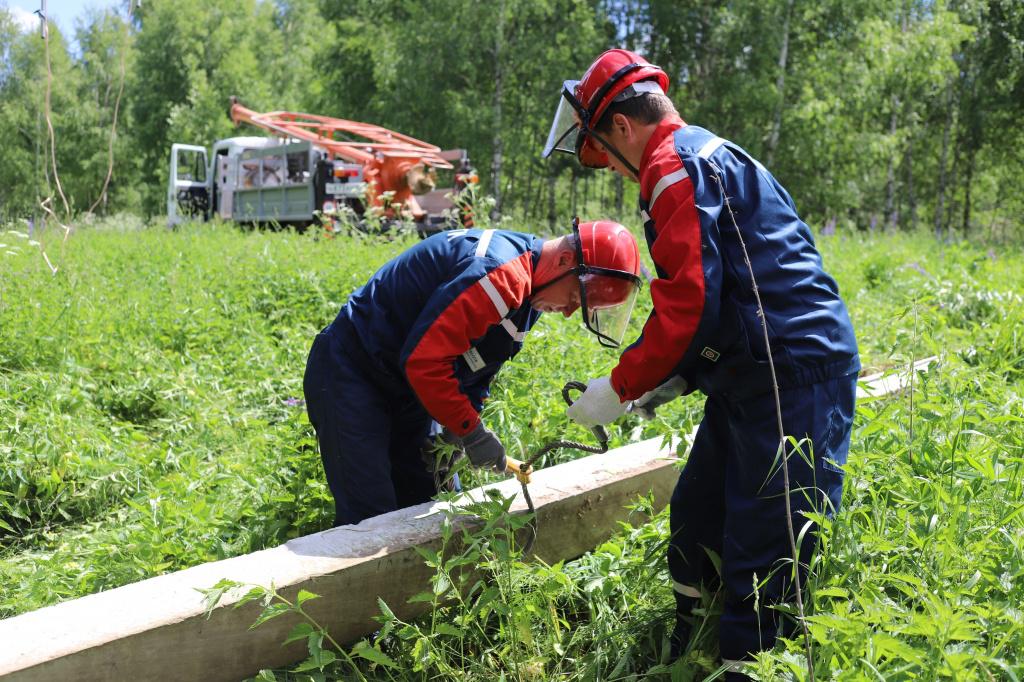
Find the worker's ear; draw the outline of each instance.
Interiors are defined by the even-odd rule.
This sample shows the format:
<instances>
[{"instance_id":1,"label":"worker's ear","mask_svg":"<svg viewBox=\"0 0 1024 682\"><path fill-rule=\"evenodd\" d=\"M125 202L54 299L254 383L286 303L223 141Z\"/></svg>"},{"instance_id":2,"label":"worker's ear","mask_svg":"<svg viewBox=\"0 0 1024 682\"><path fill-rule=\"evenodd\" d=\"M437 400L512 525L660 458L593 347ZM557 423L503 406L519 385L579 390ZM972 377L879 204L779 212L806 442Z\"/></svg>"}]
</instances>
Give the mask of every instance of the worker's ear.
<instances>
[{"instance_id":1,"label":"worker's ear","mask_svg":"<svg viewBox=\"0 0 1024 682\"><path fill-rule=\"evenodd\" d=\"M627 141L631 141L636 134L636 128L632 119L621 113L615 113L612 118L612 131L620 135Z\"/></svg>"},{"instance_id":2,"label":"worker's ear","mask_svg":"<svg viewBox=\"0 0 1024 682\"><path fill-rule=\"evenodd\" d=\"M571 267L575 265L575 250L571 244L566 239L566 246L559 251L558 256L558 267L560 270L566 268Z\"/></svg>"}]
</instances>

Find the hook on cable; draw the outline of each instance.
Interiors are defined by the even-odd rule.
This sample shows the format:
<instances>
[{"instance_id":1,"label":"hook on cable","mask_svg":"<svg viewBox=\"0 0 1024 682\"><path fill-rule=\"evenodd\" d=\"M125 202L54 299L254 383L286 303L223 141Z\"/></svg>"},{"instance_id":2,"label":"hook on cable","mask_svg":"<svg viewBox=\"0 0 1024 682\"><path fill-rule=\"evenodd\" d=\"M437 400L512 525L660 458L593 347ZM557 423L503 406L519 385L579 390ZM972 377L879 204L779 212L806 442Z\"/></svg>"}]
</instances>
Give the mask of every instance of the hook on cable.
<instances>
[{"instance_id":1,"label":"hook on cable","mask_svg":"<svg viewBox=\"0 0 1024 682\"><path fill-rule=\"evenodd\" d=\"M532 516L528 524L531 534L523 549L524 556L530 553L537 537L538 527L535 507L528 489L534 463L543 456L551 451L562 448L569 448L594 453L602 453L607 452L609 439L606 429L599 424L591 429L600 445L595 447L581 442L566 440L555 440L544 445L527 460L523 462L507 457L506 469L509 473L513 473L520 482L528 510ZM570 391L575 390L582 392L586 390L586 386L579 381L570 381L565 384L562 390L562 396L567 405L571 406L574 402L570 395Z\"/></svg>"}]
</instances>

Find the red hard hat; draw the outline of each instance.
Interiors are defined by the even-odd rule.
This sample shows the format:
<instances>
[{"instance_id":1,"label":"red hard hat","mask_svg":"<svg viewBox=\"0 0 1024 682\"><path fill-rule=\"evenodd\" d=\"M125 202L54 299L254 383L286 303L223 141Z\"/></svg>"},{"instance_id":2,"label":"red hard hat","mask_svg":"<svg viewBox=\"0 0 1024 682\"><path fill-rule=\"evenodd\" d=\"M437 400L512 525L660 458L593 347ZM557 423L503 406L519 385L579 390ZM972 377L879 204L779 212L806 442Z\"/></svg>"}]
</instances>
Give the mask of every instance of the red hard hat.
<instances>
[{"instance_id":1,"label":"red hard hat","mask_svg":"<svg viewBox=\"0 0 1024 682\"><path fill-rule=\"evenodd\" d=\"M628 87L639 81L655 79L662 91L667 93L669 88L669 78L663 69L650 63L638 54L624 49L616 48L605 51L591 64L577 85L574 94L576 98L589 114L589 127L595 127L611 102ZM590 137L586 136L579 150L579 158L582 165L599 168L608 166L607 155L594 148Z\"/></svg>"},{"instance_id":2,"label":"red hard hat","mask_svg":"<svg viewBox=\"0 0 1024 682\"><path fill-rule=\"evenodd\" d=\"M640 257L638 245L632 234L622 225L613 221L601 220L584 223L580 223L578 227L584 265L638 276L640 271ZM600 299L589 301L592 307L604 307L621 303L628 295L632 288L632 279L603 278L607 283L599 288Z\"/></svg>"},{"instance_id":3,"label":"red hard hat","mask_svg":"<svg viewBox=\"0 0 1024 682\"><path fill-rule=\"evenodd\" d=\"M633 274L638 274L640 261L639 248L635 238L625 226L610 220L599 220L579 223L577 226L586 264L588 265L623 271Z\"/></svg>"},{"instance_id":4,"label":"red hard hat","mask_svg":"<svg viewBox=\"0 0 1024 682\"><path fill-rule=\"evenodd\" d=\"M580 224L574 220L578 264L575 269L579 278L581 297L581 311L587 328L597 336L602 345L617 347L622 341L641 282L639 249L633 236L623 225L610 221L595 221Z\"/></svg>"}]
</instances>

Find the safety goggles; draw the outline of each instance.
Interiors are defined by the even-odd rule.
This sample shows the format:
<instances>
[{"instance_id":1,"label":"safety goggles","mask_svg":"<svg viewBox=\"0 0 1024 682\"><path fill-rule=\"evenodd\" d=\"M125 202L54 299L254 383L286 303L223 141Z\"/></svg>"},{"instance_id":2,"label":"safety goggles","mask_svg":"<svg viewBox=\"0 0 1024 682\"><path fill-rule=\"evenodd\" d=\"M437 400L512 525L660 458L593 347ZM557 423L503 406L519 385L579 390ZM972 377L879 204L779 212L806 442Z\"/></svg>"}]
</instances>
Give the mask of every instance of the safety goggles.
<instances>
[{"instance_id":1,"label":"safety goggles","mask_svg":"<svg viewBox=\"0 0 1024 682\"><path fill-rule=\"evenodd\" d=\"M598 337L599 342L602 346L614 348L621 345L642 281L635 274L620 270L605 268L587 264L585 260L578 225L579 219L574 217L573 226L577 266L572 270L578 278L580 286L580 309L587 329Z\"/></svg>"}]
</instances>

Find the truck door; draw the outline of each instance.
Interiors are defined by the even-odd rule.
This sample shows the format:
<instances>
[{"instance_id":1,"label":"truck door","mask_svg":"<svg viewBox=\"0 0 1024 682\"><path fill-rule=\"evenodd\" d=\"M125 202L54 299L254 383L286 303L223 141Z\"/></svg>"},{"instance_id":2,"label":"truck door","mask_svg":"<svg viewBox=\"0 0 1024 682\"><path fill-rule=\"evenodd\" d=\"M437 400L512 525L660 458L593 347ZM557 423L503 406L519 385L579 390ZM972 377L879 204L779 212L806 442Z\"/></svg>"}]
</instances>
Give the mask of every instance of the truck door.
<instances>
[{"instance_id":1,"label":"truck door","mask_svg":"<svg viewBox=\"0 0 1024 682\"><path fill-rule=\"evenodd\" d=\"M171 160L167 198L168 226L174 226L187 219L204 219L208 216L210 193L210 185L208 175L207 156L206 147L173 143L171 151Z\"/></svg>"}]
</instances>

